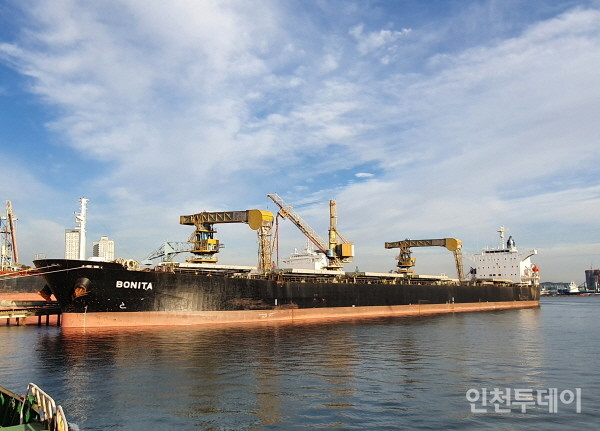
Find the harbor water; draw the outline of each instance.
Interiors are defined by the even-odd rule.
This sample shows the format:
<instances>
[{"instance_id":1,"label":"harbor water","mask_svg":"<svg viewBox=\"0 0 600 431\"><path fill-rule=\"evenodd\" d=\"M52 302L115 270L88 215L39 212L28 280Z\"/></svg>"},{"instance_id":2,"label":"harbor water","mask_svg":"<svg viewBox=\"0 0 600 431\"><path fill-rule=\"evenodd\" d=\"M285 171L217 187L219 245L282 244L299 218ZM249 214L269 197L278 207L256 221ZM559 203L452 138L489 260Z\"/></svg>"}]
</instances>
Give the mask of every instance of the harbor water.
<instances>
[{"instance_id":1,"label":"harbor water","mask_svg":"<svg viewBox=\"0 0 600 431\"><path fill-rule=\"evenodd\" d=\"M384 318L260 325L79 330L32 326L0 326L0 385L21 394L31 381L53 396L80 430L149 430L376 429L529 429L534 430L597 429L600 419L600 377L597 364L600 353L600 332L596 326L600 315L600 297L543 297L540 308L427 316L415 318Z\"/></svg>"}]
</instances>

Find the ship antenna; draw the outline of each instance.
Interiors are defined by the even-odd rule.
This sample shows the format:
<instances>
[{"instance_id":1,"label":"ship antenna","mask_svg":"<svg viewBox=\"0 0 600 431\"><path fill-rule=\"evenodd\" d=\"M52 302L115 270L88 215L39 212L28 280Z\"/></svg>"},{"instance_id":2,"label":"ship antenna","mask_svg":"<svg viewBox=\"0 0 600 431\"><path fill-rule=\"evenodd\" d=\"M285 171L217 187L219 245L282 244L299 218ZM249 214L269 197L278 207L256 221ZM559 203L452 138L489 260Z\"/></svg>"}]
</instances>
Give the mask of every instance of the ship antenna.
<instances>
[{"instance_id":1,"label":"ship antenna","mask_svg":"<svg viewBox=\"0 0 600 431\"><path fill-rule=\"evenodd\" d=\"M501 250L504 246L505 228L504 226L500 226L498 232L500 236L500 248Z\"/></svg>"},{"instance_id":2,"label":"ship antenna","mask_svg":"<svg viewBox=\"0 0 600 431\"><path fill-rule=\"evenodd\" d=\"M86 219L87 203L90 199L80 198L81 206L80 213L75 213L76 222L78 223L79 237L79 260L85 260L86 238Z\"/></svg>"}]
</instances>

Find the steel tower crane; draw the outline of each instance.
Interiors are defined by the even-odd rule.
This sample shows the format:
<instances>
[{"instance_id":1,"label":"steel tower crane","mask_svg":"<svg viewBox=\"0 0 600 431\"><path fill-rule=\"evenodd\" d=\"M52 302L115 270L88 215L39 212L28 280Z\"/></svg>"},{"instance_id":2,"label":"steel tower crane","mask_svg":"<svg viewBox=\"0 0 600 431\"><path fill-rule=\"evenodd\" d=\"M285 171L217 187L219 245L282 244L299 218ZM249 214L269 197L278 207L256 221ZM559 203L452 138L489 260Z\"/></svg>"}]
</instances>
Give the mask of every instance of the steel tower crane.
<instances>
[{"instance_id":1,"label":"steel tower crane","mask_svg":"<svg viewBox=\"0 0 600 431\"><path fill-rule=\"evenodd\" d=\"M278 215L285 219L286 217L295 224L298 228L319 250L325 254L328 259L328 264L327 269L334 270L341 270L344 263L351 262L354 255L354 244L346 240L337 230L336 202L332 200L330 202L330 223L328 243L295 212L292 210L292 206L287 205L278 194L274 193L267 196L280 208Z\"/></svg>"}]
</instances>

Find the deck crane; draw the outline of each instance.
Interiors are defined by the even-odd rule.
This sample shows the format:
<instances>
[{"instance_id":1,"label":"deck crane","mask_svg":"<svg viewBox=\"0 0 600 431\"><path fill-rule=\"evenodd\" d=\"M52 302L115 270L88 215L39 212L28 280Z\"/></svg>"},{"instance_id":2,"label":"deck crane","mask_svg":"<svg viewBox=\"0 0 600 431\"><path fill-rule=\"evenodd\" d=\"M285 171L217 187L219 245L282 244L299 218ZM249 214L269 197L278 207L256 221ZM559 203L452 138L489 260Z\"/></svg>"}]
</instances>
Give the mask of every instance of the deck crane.
<instances>
[{"instance_id":1,"label":"deck crane","mask_svg":"<svg viewBox=\"0 0 600 431\"><path fill-rule=\"evenodd\" d=\"M196 256L189 261L196 263L214 263L218 261L216 255L221 247L219 240L214 238L216 231L212 226L217 223L247 223L251 229L256 230L258 234L259 250L258 269L262 271L270 270L272 267L270 240L271 233L274 217L271 212L255 209L243 211L213 212L204 212L196 214L180 216L180 224L185 225L193 225L197 228L188 240L192 245L191 253Z\"/></svg>"},{"instance_id":2,"label":"deck crane","mask_svg":"<svg viewBox=\"0 0 600 431\"><path fill-rule=\"evenodd\" d=\"M160 259L164 262L171 262L176 254L182 253L191 252L192 245L188 242L179 242L167 241L169 242L164 242L161 246L148 255L142 262L145 265L151 265L154 259Z\"/></svg>"},{"instance_id":3,"label":"deck crane","mask_svg":"<svg viewBox=\"0 0 600 431\"><path fill-rule=\"evenodd\" d=\"M336 202L332 200L330 202L330 226L329 230L328 243L300 217L300 215L293 211L291 206L287 205L283 199L278 195L275 193L267 196L280 208L278 215L285 219L286 218L290 219L299 229L328 259L328 265L325 269L334 270L341 270L344 263L351 262L354 255L354 244L346 240L337 230Z\"/></svg>"},{"instance_id":4,"label":"deck crane","mask_svg":"<svg viewBox=\"0 0 600 431\"><path fill-rule=\"evenodd\" d=\"M464 274L462 260L462 241L455 238L445 238L443 239L433 239L415 240L405 239L404 241L390 242L385 242L385 249L395 248L399 248L400 252L397 258L398 262L398 273L405 274L411 274L412 272L411 268L415 265L416 258L411 257L411 247L419 247L442 246L453 252L459 281L464 279Z\"/></svg>"}]
</instances>

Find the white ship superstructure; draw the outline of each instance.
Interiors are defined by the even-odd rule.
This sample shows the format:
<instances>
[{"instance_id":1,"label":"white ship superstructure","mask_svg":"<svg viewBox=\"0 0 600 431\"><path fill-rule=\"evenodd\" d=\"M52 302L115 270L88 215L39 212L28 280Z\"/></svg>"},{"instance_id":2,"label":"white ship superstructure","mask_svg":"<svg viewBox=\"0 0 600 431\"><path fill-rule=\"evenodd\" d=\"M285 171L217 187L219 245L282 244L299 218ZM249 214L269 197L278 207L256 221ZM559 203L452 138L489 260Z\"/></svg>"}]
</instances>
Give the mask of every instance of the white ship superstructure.
<instances>
[{"instance_id":1,"label":"white ship superstructure","mask_svg":"<svg viewBox=\"0 0 600 431\"><path fill-rule=\"evenodd\" d=\"M531 262L531 257L537 253L536 249L520 254L513 239L511 235L504 244L505 228L501 226L499 230L501 244L499 248L495 249L485 249L479 254L470 257L476 265L471 270L471 274L474 279L496 281L507 281L524 284L533 285L539 284L539 269L535 264Z\"/></svg>"},{"instance_id":2,"label":"white ship superstructure","mask_svg":"<svg viewBox=\"0 0 600 431\"><path fill-rule=\"evenodd\" d=\"M298 252L297 248L288 258L282 260L284 268L311 270L321 270L328 266L328 260L325 254L315 251L308 242L302 252Z\"/></svg>"},{"instance_id":3,"label":"white ship superstructure","mask_svg":"<svg viewBox=\"0 0 600 431\"><path fill-rule=\"evenodd\" d=\"M576 283L573 281L571 281L568 286L569 291L568 289L569 294L579 294L580 292L580 290Z\"/></svg>"}]
</instances>

